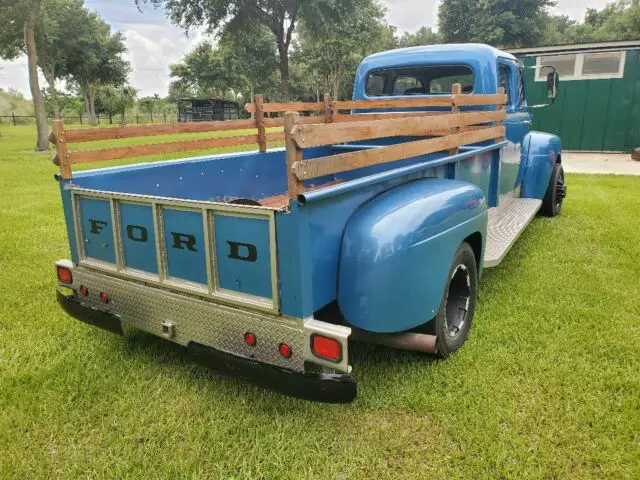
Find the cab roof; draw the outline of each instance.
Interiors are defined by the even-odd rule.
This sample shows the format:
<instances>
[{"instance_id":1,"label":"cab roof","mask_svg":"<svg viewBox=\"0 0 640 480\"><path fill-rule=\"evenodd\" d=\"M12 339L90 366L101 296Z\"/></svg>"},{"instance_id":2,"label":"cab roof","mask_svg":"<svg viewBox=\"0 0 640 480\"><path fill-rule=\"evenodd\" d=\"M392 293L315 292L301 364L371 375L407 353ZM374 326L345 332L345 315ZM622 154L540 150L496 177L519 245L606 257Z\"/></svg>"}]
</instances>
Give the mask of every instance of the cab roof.
<instances>
[{"instance_id":1,"label":"cab roof","mask_svg":"<svg viewBox=\"0 0 640 480\"><path fill-rule=\"evenodd\" d=\"M422 63L426 60L433 62L478 63L489 63L494 64L499 57L517 61L515 56L485 44L464 43L462 44L440 44L397 49L376 53L365 58L361 65L369 70L376 68L401 66Z\"/></svg>"}]
</instances>

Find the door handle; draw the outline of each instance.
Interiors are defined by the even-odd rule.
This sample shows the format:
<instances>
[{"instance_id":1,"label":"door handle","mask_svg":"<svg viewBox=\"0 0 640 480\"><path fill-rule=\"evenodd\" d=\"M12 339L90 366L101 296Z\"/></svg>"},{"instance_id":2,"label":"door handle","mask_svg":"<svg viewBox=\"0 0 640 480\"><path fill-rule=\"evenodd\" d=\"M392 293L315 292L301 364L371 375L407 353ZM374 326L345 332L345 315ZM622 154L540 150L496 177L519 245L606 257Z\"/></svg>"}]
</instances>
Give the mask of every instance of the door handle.
<instances>
[{"instance_id":1,"label":"door handle","mask_svg":"<svg viewBox=\"0 0 640 480\"><path fill-rule=\"evenodd\" d=\"M523 125L528 126L532 126L532 121L528 120L522 121Z\"/></svg>"}]
</instances>

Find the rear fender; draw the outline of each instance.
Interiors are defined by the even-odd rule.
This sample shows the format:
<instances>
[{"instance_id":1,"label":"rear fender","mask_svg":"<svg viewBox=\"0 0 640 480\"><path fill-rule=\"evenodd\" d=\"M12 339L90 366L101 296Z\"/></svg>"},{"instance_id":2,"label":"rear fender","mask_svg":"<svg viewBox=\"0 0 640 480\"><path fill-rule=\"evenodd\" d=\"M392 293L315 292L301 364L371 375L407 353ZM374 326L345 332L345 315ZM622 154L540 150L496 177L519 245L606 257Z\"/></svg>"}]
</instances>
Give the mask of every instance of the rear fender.
<instances>
[{"instance_id":1,"label":"rear fender","mask_svg":"<svg viewBox=\"0 0 640 480\"><path fill-rule=\"evenodd\" d=\"M558 136L540 132L531 132L525 138L523 143L526 149L523 153L524 165L524 175L520 197L527 198L543 199L555 164L560 161L561 151L562 151L561 140Z\"/></svg>"},{"instance_id":2,"label":"rear fender","mask_svg":"<svg viewBox=\"0 0 640 480\"><path fill-rule=\"evenodd\" d=\"M373 332L400 332L421 325L434 317L439 308L451 263L458 246L469 236L479 232L481 238L480 259L482 255L487 222L486 200L482 191L472 184L460 181L430 178L416 181L391 189L372 199L355 212L348 222L343 236L339 268L338 303L342 313L349 324Z\"/></svg>"}]
</instances>

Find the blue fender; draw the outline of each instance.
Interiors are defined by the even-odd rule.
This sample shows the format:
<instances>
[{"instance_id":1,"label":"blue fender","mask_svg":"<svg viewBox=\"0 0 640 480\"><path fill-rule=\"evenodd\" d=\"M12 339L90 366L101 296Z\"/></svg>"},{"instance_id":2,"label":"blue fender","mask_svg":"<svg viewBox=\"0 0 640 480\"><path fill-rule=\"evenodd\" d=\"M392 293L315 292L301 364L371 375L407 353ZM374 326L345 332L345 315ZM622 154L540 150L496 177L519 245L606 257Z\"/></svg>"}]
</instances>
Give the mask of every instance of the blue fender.
<instances>
[{"instance_id":1,"label":"blue fender","mask_svg":"<svg viewBox=\"0 0 640 480\"><path fill-rule=\"evenodd\" d=\"M346 321L355 327L374 332L400 332L416 327L432 319L438 311L453 257L460 244L471 235L479 235L478 254L481 259L487 225L487 203L483 193L478 187L464 181L431 178L414 181L388 190L361 206L348 221L344 232L340 257L338 287L338 304Z\"/></svg>"},{"instance_id":2,"label":"blue fender","mask_svg":"<svg viewBox=\"0 0 640 480\"><path fill-rule=\"evenodd\" d=\"M525 149L523 152L524 175L520 197L529 198L543 199L555 164L559 159L562 151L561 140L558 136L540 132L531 132L525 138L523 144Z\"/></svg>"}]
</instances>

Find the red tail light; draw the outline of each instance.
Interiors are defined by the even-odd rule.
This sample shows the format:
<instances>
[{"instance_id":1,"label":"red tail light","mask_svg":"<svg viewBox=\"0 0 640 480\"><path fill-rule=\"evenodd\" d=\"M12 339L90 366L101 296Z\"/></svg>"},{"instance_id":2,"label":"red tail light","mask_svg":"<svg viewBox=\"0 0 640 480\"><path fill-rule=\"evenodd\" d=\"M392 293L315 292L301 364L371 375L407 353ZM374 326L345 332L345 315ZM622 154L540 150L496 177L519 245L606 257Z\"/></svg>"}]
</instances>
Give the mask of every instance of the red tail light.
<instances>
[{"instance_id":1,"label":"red tail light","mask_svg":"<svg viewBox=\"0 0 640 480\"><path fill-rule=\"evenodd\" d=\"M73 282L73 278L71 270L68 268L60 266L57 266L57 273L58 279L61 283L68 284L72 284Z\"/></svg>"},{"instance_id":2,"label":"red tail light","mask_svg":"<svg viewBox=\"0 0 640 480\"><path fill-rule=\"evenodd\" d=\"M290 358L292 354L292 349L287 344L283 343L282 342L279 346L279 351L280 355L284 358Z\"/></svg>"},{"instance_id":3,"label":"red tail light","mask_svg":"<svg viewBox=\"0 0 640 480\"><path fill-rule=\"evenodd\" d=\"M88 288L84 285L80 287L80 292L82 295L83 296L88 296Z\"/></svg>"},{"instance_id":4,"label":"red tail light","mask_svg":"<svg viewBox=\"0 0 640 480\"><path fill-rule=\"evenodd\" d=\"M256 336L252 333L250 332L246 332L244 336L245 343L249 346L255 346L257 342Z\"/></svg>"},{"instance_id":5,"label":"red tail light","mask_svg":"<svg viewBox=\"0 0 640 480\"><path fill-rule=\"evenodd\" d=\"M311 349L314 355L323 359L338 363L342 360L342 347L339 341L333 338L323 336L321 335L315 334L311 336Z\"/></svg>"},{"instance_id":6,"label":"red tail light","mask_svg":"<svg viewBox=\"0 0 640 480\"><path fill-rule=\"evenodd\" d=\"M100 292L100 300L103 304L107 304L109 302L109 298L106 293L102 292L101 294Z\"/></svg>"}]
</instances>

